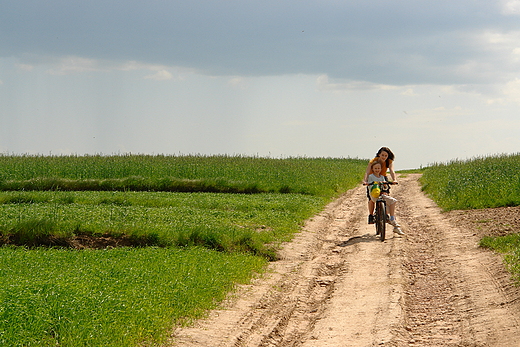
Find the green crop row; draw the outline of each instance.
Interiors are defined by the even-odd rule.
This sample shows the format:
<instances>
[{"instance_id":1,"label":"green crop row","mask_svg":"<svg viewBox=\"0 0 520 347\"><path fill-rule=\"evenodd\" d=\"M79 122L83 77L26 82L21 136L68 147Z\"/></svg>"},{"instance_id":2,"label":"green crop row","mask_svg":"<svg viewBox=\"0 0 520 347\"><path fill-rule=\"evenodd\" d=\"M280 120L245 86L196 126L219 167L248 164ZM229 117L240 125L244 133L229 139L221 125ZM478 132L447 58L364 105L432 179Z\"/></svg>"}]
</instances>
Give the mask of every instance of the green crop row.
<instances>
[{"instance_id":1,"label":"green crop row","mask_svg":"<svg viewBox=\"0 0 520 347\"><path fill-rule=\"evenodd\" d=\"M440 207L446 210L485 208L520 205L520 155L498 155L462 161L456 160L443 164L436 164L429 167L424 171L421 181L424 191L432 197Z\"/></svg>"},{"instance_id":2,"label":"green crop row","mask_svg":"<svg viewBox=\"0 0 520 347\"><path fill-rule=\"evenodd\" d=\"M153 155L87 156L16 156L0 155L0 190L111 190L221 192L242 193L276 192L281 193L299 193L324 196L334 196L361 180L366 161L357 159L319 158L290 158L280 159L238 156L175 156Z\"/></svg>"}]
</instances>

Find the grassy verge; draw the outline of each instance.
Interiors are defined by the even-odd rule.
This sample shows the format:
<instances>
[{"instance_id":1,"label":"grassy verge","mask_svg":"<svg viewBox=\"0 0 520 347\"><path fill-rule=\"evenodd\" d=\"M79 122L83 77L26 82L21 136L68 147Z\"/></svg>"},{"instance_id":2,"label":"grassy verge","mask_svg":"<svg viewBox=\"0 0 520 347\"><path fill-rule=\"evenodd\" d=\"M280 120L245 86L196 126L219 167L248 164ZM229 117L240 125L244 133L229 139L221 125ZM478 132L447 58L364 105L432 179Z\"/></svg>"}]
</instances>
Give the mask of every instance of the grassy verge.
<instances>
[{"instance_id":1,"label":"grassy verge","mask_svg":"<svg viewBox=\"0 0 520 347\"><path fill-rule=\"evenodd\" d=\"M480 246L488 248L503 254L504 256L504 262L508 271L512 273L513 278L518 285L520 285L520 234L519 233L498 237L493 237L487 236L483 238L480 242Z\"/></svg>"},{"instance_id":2,"label":"grassy verge","mask_svg":"<svg viewBox=\"0 0 520 347\"><path fill-rule=\"evenodd\" d=\"M468 209L477 209L520 205L520 155L501 155L479 158L463 161L456 160L445 164L435 164L425 170L421 180L424 190L443 210ZM510 235L496 237L486 236L480 241L480 245L504 254L504 261L507 268L512 274L516 281L520 284L520 233L517 231Z\"/></svg>"},{"instance_id":3,"label":"grassy verge","mask_svg":"<svg viewBox=\"0 0 520 347\"><path fill-rule=\"evenodd\" d=\"M401 174L399 175L405 176L409 174L423 174L425 169L421 168L422 169L413 169L399 170L395 173Z\"/></svg>"},{"instance_id":4,"label":"grassy verge","mask_svg":"<svg viewBox=\"0 0 520 347\"><path fill-rule=\"evenodd\" d=\"M213 308L236 283L247 283L253 273L262 271L265 262L264 258L235 253L223 253L200 248L179 249L163 248L124 248L74 251L67 249L56 249L40 248L30 250L22 248L4 247L0 249L0 346L103 346L110 347L151 345L164 340L174 323L179 323L187 317L197 318L207 309Z\"/></svg>"}]
</instances>

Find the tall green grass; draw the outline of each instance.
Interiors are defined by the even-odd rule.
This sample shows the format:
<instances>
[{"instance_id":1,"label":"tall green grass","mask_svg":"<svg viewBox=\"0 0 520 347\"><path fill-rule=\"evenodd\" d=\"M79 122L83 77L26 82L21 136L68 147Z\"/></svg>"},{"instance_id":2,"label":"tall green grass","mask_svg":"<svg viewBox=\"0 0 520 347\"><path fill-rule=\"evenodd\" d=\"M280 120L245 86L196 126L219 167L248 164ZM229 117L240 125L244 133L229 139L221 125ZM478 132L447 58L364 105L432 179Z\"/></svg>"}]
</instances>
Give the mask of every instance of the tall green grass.
<instances>
[{"instance_id":1,"label":"tall green grass","mask_svg":"<svg viewBox=\"0 0 520 347\"><path fill-rule=\"evenodd\" d=\"M464 160L454 160L450 162L432 165L425 170L421 179L423 190L433 198L439 206L445 210L464 209L473 209L520 205L520 155L500 155Z\"/></svg>"},{"instance_id":2,"label":"tall green grass","mask_svg":"<svg viewBox=\"0 0 520 347\"><path fill-rule=\"evenodd\" d=\"M265 262L262 258L236 253L224 253L198 248L182 249L160 248L122 248L103 250L33 249L2 247L0 253L0 345L13 347L76 346L147 346L164 341L174 324L180 324L188 317L193 319L201 316L205 310L213 308L233 287L235 283L248 283L252 273L261 272Z\"/></svg>"},{"instance_id":3,"label":"tall green grass","mask_svg":"<svg viewBox=\"0 0 520 347\"><path fill-rule=\"evenodd\" d=\"M331 158L289 158L281 159L240 156L177 156L155 155L75 156L18 156L0 155L0 190L123 190L146 191L176 191L250 193L268 192L287 193L299 193L324 196L332 196L346 190L361 179L366 160Z\"/></svg>"}]
</instances>

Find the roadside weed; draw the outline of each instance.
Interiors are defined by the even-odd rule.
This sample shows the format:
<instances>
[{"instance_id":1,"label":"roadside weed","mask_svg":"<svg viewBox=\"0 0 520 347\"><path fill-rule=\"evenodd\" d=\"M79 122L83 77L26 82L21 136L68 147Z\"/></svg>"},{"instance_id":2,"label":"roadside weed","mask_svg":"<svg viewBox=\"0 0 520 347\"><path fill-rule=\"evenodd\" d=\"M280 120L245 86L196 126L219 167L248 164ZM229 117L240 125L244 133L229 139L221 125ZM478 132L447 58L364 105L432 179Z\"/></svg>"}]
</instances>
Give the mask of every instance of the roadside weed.
<instances>
[{"instance_id":1,"label":"roadside weed","mask_svg":"<svg viewBox=\"0 0 520 347\"><path fill-rule=\"evenodd\" d=\"M500 253L504 254L504 262L507 268L512 274L514 279L519 286L520 284L520 233L497 237L485 236L479 243L481 247L485 247L491 249Z\"/></svg>"}]
</instances>

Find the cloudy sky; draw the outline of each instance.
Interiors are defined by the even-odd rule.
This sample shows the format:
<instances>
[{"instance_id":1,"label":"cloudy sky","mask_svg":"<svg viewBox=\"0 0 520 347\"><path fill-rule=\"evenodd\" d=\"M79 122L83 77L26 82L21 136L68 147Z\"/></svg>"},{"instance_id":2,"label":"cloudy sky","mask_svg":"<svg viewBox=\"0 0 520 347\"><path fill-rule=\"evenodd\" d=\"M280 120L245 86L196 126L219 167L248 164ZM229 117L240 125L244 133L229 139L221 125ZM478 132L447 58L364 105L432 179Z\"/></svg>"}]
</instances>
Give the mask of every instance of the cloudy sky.
<instances>
[{"instance_id":1,"label":"cloudy sky","mask_svg":"<svg viewBox=\"0 0 520 347\"><path fill-rule=\"evenodd\" d=\"M88 0L5 0L0 2L0 154L119 154L234 154L279 157L297 156L370 158L382 145L395 151L397 169L414 168L438 162L520 151L520 0L234 0Z\"/></svg>"}]
</instances>

